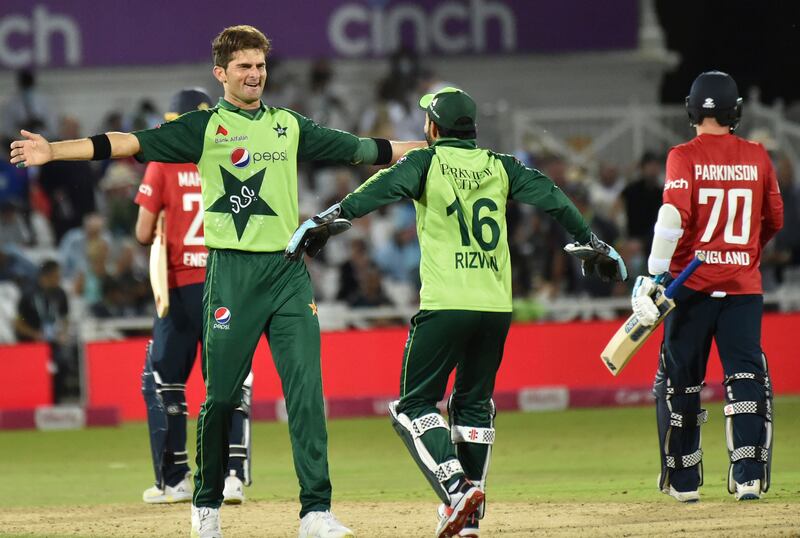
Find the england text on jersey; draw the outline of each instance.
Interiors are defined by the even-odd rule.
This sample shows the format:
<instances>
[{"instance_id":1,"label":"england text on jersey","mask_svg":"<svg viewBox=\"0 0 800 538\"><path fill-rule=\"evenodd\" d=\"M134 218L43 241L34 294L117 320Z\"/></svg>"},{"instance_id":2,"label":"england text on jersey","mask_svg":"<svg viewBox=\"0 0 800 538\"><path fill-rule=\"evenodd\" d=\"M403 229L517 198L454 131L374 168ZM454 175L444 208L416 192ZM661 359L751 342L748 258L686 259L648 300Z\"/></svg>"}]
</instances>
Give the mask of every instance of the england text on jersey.
<instances>
[{"instance_id":1,"label":"england text on jersey","mask_svg":"<svg viewBox=\"0 0 800 538\"><path fill-rule=\"evenodd\" d=\"M709 264L749 266L751 262L751 258L749 252L739 251L723 251L701 250L696 250L696 255L703 254L705 255L705 263Z\"/></svg>"},{"instance_id":2,"label":"england text on jersey","mask_svg":"<svg viewBox=\"0 0 800 538\"><path fill-rule=\"evenodd\" d=\"M207 252L198 252L185 251L183 254L183 262L184 266L191 267L206 267L207 261Z\"/></svg>"},{"instance_id":3,"label":"england text on jersey","mask_svg":"<svg viewBox=\"0 0 800 538\"><path fill-rule=\"evenodd\" d=\"M759 177L758 165L741 165L743 164L731 165L716 164L704 165L696 164L694 167L694 180L738 181L758 181Z\"/></svg>"}]
</instances>

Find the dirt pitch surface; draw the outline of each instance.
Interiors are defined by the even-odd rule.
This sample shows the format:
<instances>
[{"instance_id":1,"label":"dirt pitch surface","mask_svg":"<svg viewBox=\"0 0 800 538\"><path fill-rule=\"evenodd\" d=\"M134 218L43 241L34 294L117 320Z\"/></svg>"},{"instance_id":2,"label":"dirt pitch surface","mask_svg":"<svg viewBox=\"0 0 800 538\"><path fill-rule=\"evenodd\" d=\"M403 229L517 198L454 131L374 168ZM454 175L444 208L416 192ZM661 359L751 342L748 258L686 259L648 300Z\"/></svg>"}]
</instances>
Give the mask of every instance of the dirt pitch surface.
<instances>
[{"instance_id":1,"label":"dirt pitch surface","mask_svg":"<svg viewBox=\"0 0 800 538\"><path fill-rule=\"evenodd\" d=\"M797 505L766 500L746 503L703 502L693 505L682 505L665 499L663 503L493 503L482 527L481 537L543 537L726 536L800 536L800 512ZM189 505L156 506L114 505L6 509L0 512L0 536L73 537L185 537L189 535ZM431 537L435 526L432 503L406 502L338 502L335 507L336 516L355 530L359 538ZM277 537L283 538L297 536L297 520L292 517L298 508L296 503L248 502L243 505L222 508L224 538Z\"/></svg>"}]
</instances>

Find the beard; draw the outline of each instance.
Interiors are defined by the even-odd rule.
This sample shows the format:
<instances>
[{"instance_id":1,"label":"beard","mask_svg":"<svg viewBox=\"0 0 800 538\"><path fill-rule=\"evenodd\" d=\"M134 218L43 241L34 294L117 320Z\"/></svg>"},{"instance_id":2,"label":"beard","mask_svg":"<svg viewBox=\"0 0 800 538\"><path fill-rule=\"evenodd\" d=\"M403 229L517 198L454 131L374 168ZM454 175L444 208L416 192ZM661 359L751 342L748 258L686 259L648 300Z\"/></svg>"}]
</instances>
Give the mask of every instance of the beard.
<instances>
[{"instance_id":1,"label":"beard","mask_svg":"<svg viewBox=\"0 0 800 538\"><path fill-rule=\"evenodd\" d=\"M428 132L426 131L424 134L425 139L428 145L429 146L433 145L434 141Z\"/></svg>"}]
</instances>

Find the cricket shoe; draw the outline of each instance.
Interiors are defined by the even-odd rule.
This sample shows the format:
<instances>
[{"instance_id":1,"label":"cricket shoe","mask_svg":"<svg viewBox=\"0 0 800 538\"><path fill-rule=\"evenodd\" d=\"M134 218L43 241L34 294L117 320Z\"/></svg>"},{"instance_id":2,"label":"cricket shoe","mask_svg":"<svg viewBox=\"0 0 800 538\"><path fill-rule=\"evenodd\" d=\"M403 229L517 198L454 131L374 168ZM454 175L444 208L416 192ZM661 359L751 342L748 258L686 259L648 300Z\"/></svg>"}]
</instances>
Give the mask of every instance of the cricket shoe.
<instances>
[{"instance_id":1,"label":"cricket shoe","mask_svg":"<svg viewBox=\"0 0 800 538\"><path fill-rule=\"evenodd\" d=\"M479 538L480 534L479 525L478 510L468 517L463 529L456 535L460 538ZM448 516L453 510L442 502L437 509L438 519L441 519L447 512Z\"/></svg>"},{"instance_id":2,"label":"cricket shoe","mask_svg":"<svg viewBox=\"0 0 800 538\"><path fill-rule=\"evenodd\" d=\"M450 494L451 501L449 506L445 508L436 530L435 538L449 538L459 536L460 531L464 528L470 515L476 512L480 507L485 498L484 493L476 486L466 479L462 483L455 492Z\"/></svg>"},{"instance_id":3,"label":"cricket shoe","mask_svg":"<svg viewBox=\"0 0 800 538\"><path fill-rule=\"evenodd\" d=\"M752 480L741 484L737 482L736 484L735 499L739 501L756 500L760 499L761 495L761 480Z\"/></svg>"},{"instance_id":4,"label":"cricket shoe","mask_svg":"<svg viewBox=\"0 0 800 538\"><path fill-rule=\"evenodd\" d=\"M220 513L219 509L207 507L197 507L192 504L191 524L192 522L191 538L222 538L220 518Z\"/></svg>"},{"instance_id":5,"label":"cricket shoe","mask_svg":"<svg viewBox=\"0 0 800 538\"><path fill-rule=\"evenodd\" d=\"M185 502L191 501L192 495L191 471L179 483L174 486L166 486L163 490L156 485L144 491L142 496L144 503L155 504L167 504Z\"/></svg>"},{"instance_id":6,"label":"cricket shoe","mask_svg":"<svg viewBox=\"0 0 800 538\"><path fill-rule=\"evenodd\" d=\"M694 503L699 502L700 498L699 494L699 490L695 490L683 492L676 490L671 484L661 489L662 493L668 494L680 502L687 503ZM657 484L660 485L661 481L661 476L660 474L657 480Z\"/></svg>"},{"instance_id":7,"label":"cricket shoe","mask_svg":"<svg viewBox=\"0 0 800 538\"><path fill-rule=\"evenodd\" d=\"M243 482L237 477L235 471L231 470L228 477L225 477L223 493L223 502L230 505L243 503L245 499Z\"/></svg>"},{"instance_id":8,"label":"cricket shoe","mask_svg":"<svg viewBox=\"0 0 800 538\"><path fill-rule=\"evenodd\" d=\"M298 537L301 538L354 538L355 534L352 530L346 527L329 511L313 511L306 514L301 520Z\"/></svg>"},{"instance_id":9,"label":"cricket shoe","mask_svg":"<svg viewBox=\"0 0 800 538\"><path fill-rule=\"evenodd\" d=\"M682 492L678 491L670 484L668 494L677 500L684 503L695 503L700 500L699 491L697 490Z\"/></svg>"}]
</instances>

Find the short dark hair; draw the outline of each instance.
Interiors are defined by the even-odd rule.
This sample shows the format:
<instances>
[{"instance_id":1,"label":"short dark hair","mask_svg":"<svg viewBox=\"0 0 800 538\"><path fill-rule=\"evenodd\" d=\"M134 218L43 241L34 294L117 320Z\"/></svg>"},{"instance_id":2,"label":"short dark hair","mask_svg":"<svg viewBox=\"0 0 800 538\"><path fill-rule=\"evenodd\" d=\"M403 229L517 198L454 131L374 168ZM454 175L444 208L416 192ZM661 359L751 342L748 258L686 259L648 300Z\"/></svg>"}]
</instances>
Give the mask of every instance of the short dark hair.
<instances>
[{"instance_id":1,"label":"short dark hair","mask_svg":"<svg viewBox=\"0 0 800 538\"><path fill-rule=\"evenodd\" d=\"M51 274L59 269L59 263L53 259L44 261L40 267L39 274L41 276L46 276Z\"/></svg>"},{"instance_id":2,"label":"short dark hair","mask_svg":"<svg viewBox=\"0 0 800 538\"><path fill-rule=\"evenodd\" d=\"M442 126L435 122L434 122L437 126L440 137L449 138L455 138L465 140L470 140L476 138L476 129L466 131L462 130L449 129Z\"/></svg>"},{"instance_id":3,"label":"short dark hair","mask_svg":"<svg viewBox=\"0 0 800 538\"><path fill-rule=\"evenodd\" d=\"M242 50L253 49L257 49L263 51L266 58L271 48L270 40L259 30L252 26L248 25L238 25L226 28L217 36L212 43L212 50L214 65L226 68L228 64L231 60L235 52Z\"/></svg>"}]
</instances>

